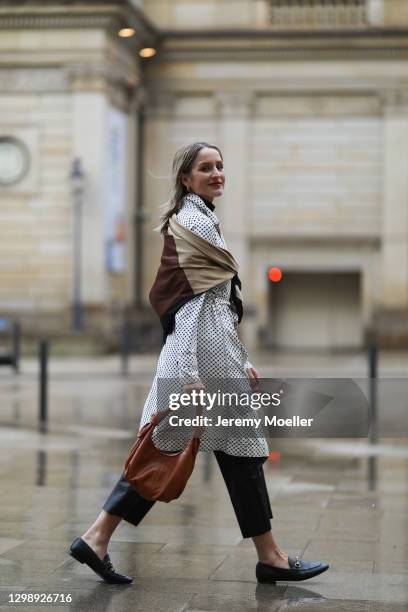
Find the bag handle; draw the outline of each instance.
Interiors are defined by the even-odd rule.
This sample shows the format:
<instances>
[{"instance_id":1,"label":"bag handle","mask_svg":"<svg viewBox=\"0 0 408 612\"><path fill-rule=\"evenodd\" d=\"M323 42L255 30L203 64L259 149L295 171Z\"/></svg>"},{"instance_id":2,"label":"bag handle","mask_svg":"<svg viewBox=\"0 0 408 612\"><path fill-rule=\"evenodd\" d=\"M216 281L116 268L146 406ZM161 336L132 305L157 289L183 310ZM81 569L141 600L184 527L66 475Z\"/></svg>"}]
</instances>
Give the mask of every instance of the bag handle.
<instances>
[{"instance_id":1,"label":"bag handle","mask_svg":"<svg viewBox=\"0 0 408 612\"><path fill-rule=\"evenodd\" d=\"M158 424L172 411L168 409L164 411L158 411L152 414L150 421L148 425L150 425L152 430ZM204 426L195 426L193 430L193 434L192 439L196 439L201 440L201 436L203 435L205 428ZM201 405L197 411L197 416L202 415L202 408Z\"/></svg>"}]
</instances>

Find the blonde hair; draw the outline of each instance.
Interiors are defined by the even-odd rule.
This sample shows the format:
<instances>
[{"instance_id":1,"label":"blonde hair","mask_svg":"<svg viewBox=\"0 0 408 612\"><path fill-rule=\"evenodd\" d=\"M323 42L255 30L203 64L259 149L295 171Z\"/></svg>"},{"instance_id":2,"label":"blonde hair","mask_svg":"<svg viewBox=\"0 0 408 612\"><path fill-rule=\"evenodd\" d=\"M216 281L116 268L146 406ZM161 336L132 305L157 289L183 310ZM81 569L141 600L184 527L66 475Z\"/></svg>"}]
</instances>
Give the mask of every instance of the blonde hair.
<instances>
[{"instance_id":1,"label":"blonde hair","mask_svg":"<svg viewBox=\"0 0 408 612\"><path fill-rule=\"evenodd\" d=\"M174 155L172 167L172 186L170 196L167 202L159 207L165 209L160 218L159 225L153 231L160 231L163 235L166 231L170 217L174 214L178 212L182 199L188 192L187 188L182 182L182 174L190 174L195 160L199 152L204 148L211 148L217 150L223 160L222 154L219 148L215 145L204 142L195 142L179 148Z\"/></svg>"}]
</instances>

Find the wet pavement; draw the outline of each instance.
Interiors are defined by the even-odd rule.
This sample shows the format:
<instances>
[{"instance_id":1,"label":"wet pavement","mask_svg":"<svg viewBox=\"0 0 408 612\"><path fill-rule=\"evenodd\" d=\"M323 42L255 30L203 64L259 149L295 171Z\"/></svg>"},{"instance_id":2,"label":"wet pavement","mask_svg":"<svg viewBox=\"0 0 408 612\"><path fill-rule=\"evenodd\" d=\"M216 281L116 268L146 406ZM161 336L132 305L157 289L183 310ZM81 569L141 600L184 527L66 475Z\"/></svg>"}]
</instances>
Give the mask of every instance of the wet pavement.
<instances>
[{"instance_id":1,"label":"wet pavement","mask_svg":"<svg viewBox=\"0 0 408 612\"><path fill-rule=\"evenodd\" d=\"M99 611L228 611L301 609L305 612L321 610L387 612L401 612L408 609L408 447L406 438L385 438L370 446L366 440L298 440L280 439L273 442L274 459L264 466L274 517L272 524L278 543L290 554L327 561L331 570L302 584L257 585L254 574L256 555L251 541L242 539L221 475L212 454L199 453L196 468L182 497L169 504L157 503L138 528L123 522L115 532L109 550L115 568L136 578L130 586L105 585L88 567L78 564L65 553L71 541L85 530L94 519L115 482L135 434L156 361L156 356L133 357L128 378L120 377L118 359L51 359L51 369L48 432L38 431L37 362L24 361L20 377L1 369L0 452L1 497L0 508L0 609ZM289 355L272 358L261 354L254 362L264 376L365 376L366 365L364 355L317 356ZM391 354L381 361L382 375L403 377L407 371L408 355ZM54 596L53 602L36 603L28 601L33 594ZM11 594L20 594L20 603L11 603Z\"/></svg>"}]
</instances>

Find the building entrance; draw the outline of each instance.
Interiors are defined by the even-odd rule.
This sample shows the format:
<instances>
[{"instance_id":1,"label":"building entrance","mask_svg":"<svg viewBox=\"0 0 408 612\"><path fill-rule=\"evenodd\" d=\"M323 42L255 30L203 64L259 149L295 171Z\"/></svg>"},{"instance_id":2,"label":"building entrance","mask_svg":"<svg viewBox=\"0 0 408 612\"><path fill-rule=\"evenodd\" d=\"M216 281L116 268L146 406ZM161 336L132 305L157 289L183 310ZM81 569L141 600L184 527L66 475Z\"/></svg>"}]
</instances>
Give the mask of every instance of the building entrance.
<instances>
[{"instance_id":1,"label":"building entrance","mask_svg":"<svg viewBox=\"0 0 408 612\"><path fill-rule=\"evenodd\" d=\"M363 340L363 330L360 291L360 273L323 273L285 273L280 283L269 283L269 345L274 348L289 349L348 349L361 347Z\"/></svg>"}]
</instances>

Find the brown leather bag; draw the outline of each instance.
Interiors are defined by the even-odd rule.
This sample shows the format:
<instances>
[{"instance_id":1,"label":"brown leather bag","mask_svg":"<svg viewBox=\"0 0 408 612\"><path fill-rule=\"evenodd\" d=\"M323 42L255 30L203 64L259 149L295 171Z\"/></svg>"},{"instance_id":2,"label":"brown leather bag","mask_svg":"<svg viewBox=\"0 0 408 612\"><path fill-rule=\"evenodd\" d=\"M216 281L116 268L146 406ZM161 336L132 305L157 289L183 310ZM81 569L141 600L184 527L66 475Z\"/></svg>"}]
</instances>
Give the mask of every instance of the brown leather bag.
<instances>
[{"instance_id":1,"label":"brown leather bag","mask_svg":"<svg viewBox=\"0 0 408 612\"><path fill-rule=\"evenodd\" d=\"M170 453L159 450L154 445L152 435L154 428L158 423L169 411L153 414L150 421L139 431L138 436L130 451L125 463L124 477L136 490L141 496L148 500L156 500L168 502L179 497L183 491L193 470L200 443L200 437L193 437L183 451Z\"/></svg>"}]
</instances>

